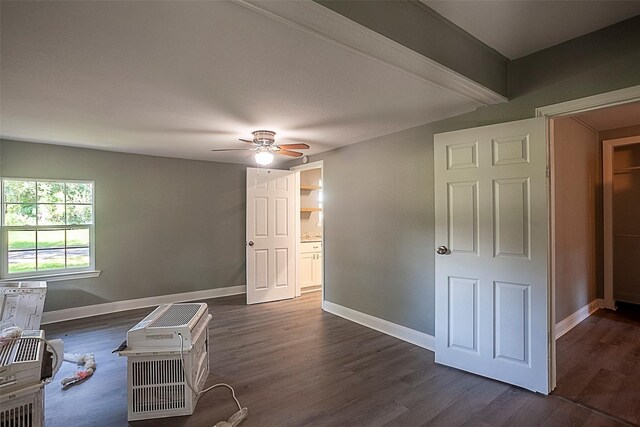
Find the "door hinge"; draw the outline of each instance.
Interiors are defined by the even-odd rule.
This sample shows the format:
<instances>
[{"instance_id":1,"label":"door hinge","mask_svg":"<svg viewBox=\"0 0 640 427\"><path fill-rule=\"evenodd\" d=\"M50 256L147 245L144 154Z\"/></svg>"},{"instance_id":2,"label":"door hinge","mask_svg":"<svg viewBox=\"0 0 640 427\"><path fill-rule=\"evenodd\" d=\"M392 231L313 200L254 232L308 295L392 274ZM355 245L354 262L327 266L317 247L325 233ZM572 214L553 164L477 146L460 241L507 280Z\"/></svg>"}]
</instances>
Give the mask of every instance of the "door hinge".
<instances>
[{"instance_id":1,"label":"door hinge","mask_svg":"<svg viewBox=\"0 0 640 427\"><path fill-rule=\"evenodd\" d=\"M551 166L547 165L545 171L546 177L549 178L550 176L550 167Z\"/></svg>"}]
</instances>

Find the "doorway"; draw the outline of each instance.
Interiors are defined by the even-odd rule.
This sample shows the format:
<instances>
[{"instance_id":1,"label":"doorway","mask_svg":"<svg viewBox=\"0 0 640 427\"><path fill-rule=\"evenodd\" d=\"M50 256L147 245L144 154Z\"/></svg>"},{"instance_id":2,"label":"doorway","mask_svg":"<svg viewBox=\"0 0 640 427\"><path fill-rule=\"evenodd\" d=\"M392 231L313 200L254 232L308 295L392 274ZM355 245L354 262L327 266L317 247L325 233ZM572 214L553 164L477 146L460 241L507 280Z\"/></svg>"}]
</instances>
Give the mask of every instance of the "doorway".
<instances>
[{"instance_id":1,"label":"doorway","mask_svg":"<svg viewBox=\"0 0 640 427\"><path fill-rule=\"evenodd\" d=\"M318 161L290 168L299 173L299 196L297 202L297 209L300 215L296 215L297 245L297 284L296 297L313 292L322 292L322 301L324 301L324 194L324 184L323 161Z\"/></svg>"},{"instance_id":2,"label":"doorway","mask_svg":"<svg viewBox=\"0 0 640 427\"><path fill-rule=\"evenodd\" d=\"M551 256L551 271L553 295L552 314L556 318L555 336L554 394L634 424L640 423L640 413L634 409L640 407L640 375L636 372L640 362L637 352L637 344L640 334L640 275L637 265L640 258L640 224L637 219L640 214L640 143L640 118L640 102L629 102L623 104L555 117L549 121L550 141L552 235Z\"/></svg>"}]
</instances>

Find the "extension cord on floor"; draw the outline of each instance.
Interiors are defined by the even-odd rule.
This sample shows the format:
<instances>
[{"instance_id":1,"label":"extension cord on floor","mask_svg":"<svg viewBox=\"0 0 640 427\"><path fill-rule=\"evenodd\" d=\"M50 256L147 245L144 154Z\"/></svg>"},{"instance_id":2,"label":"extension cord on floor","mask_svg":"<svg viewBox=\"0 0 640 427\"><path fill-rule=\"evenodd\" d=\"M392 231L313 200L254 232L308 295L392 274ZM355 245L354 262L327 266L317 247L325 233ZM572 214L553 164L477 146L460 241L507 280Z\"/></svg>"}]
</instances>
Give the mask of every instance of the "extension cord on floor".
<instances>
[{"instance_id":1,"label":"extension cord on floor","mask_svg":"<svg viewBox=\"0 0 640 427\"><path fill-rule=\"evenodd\" d=\"M244 407L233 415L232 415L228 421L221 421L215 424L214 427L237 427L248 415L248 408Z\"/></svg>"}]
</instances>

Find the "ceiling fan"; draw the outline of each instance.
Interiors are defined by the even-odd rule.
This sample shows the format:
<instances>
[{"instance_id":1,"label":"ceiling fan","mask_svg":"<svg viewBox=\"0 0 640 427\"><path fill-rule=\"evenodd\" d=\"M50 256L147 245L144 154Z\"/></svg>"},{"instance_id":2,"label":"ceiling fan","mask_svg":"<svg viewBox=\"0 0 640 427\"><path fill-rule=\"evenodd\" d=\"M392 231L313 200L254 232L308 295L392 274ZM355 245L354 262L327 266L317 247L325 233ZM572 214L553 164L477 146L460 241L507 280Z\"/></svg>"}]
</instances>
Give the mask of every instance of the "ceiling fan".
<instances>
[{"instance_id":1,"label":"ceiling fan","mask_svg":"<svg viewBox=\"0 0 640 427\"><path fill-rule=\"evenodd\" d=\"M274 158L274 154L280 154L293 157L300 157L304 154L290 149L308 149L309 145L305 143L275 145L275 132L267 130L257 130L252 132L253 140L243 139L238 139L243 142L253 144L254 148L241 148L219 149L210 150L214 152L231 151L255 151L255 159L258 164L263 165L268 165L272 163Z\"/></svg>"}]
</instances>

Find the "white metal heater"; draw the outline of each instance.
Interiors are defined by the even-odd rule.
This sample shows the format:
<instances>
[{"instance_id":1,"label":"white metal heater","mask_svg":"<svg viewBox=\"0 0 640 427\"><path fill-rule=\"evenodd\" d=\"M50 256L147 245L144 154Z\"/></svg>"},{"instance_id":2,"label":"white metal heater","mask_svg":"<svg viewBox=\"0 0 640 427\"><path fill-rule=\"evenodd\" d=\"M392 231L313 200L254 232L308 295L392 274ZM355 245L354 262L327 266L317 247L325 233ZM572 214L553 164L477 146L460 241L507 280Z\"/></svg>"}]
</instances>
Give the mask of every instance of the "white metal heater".
<instances>
[{"instance_id":1,"label":"white metal heater","mask_svg":"<svg viewBox=\"0 0 640 427\"><path fill-rule=\"evenodd\" d=\"M0 427L42 427L44 424L44 394L43 385L39 384L12 392L6 396L1 396L2 403L0 411Z\"/></svg>"},{"instance_id":2,"label":"white metal heater","mask_svg":"<svg viewBox=\"0 0 640 427\"><path fill-rule=\"evenodd\" d=\"M0 417L0 427L41 427L44 421L43 368L45 361L45 351L44 332L40 330L26 330L21 332L20 339L8 343L0 348L0 400L1 404Z\"/></svg>"},{"instance_id":3,"label":"white metal heater","mask_svg":"<svg viewBox=\"0 0 640 427\"><path fill-rule=\"evenodd\" d=\"M206 303L182 303L161 305L127 332L127 347L118 354L128 357L128 421L185 415L192 415L199 396L187 386L187 380L197 391L201 391L209 374L208 344L209 340L208 324L211 318ZM181 344L183 348L184 370L181 361L180 352Z\"/></svg>"}]
</instances>

